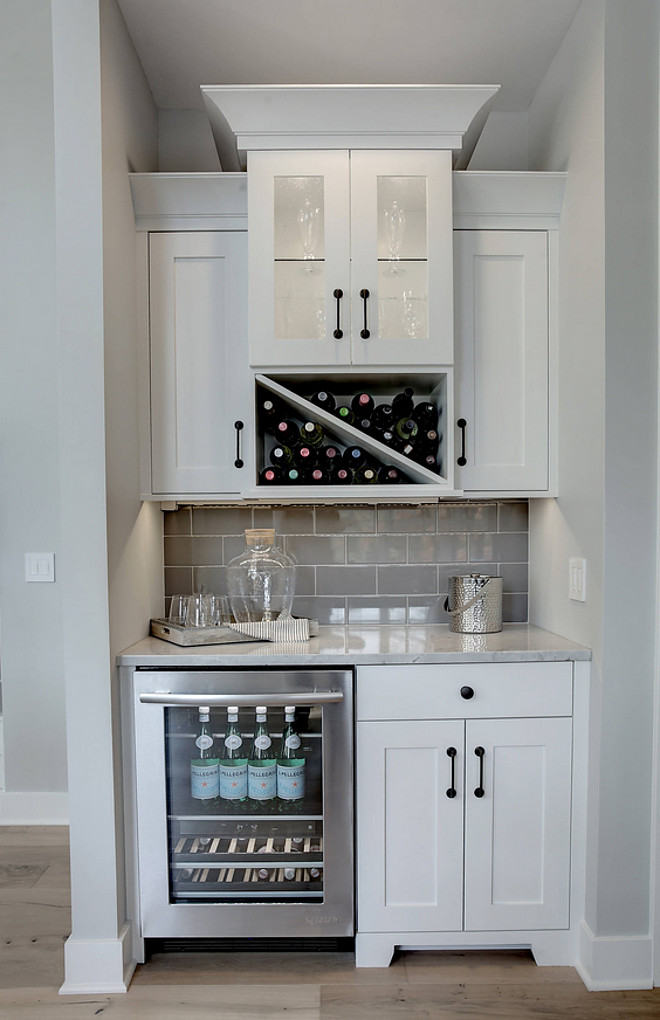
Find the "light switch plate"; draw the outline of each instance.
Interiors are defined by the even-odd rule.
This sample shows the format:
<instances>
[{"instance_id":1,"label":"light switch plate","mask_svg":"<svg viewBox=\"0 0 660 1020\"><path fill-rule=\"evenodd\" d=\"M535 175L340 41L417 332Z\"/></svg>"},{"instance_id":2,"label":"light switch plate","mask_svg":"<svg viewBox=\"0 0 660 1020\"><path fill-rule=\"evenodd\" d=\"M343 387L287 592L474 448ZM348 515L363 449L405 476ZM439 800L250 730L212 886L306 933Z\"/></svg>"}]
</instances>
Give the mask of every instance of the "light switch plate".
<instances>
[{"instance_id":1,"label":"light switch plate","mask_svg":"<svg viewBox=\"0 0 660 1020\"><path fill-rule=\"evenodd\" d=\"M55 582L55 557L54 553L25 553L25 578L26 582Z\"/></svg>"},{"instance_id":2,"label":"light switch plate","mask_svg":"<svg viewBox=\"0 0 660 1020\"><path fill-rule=\"evenodd\" d=\"M586 559L582 558L569 558L569 599L584 602L586 599Z\"/></svg>"}]
</instances>

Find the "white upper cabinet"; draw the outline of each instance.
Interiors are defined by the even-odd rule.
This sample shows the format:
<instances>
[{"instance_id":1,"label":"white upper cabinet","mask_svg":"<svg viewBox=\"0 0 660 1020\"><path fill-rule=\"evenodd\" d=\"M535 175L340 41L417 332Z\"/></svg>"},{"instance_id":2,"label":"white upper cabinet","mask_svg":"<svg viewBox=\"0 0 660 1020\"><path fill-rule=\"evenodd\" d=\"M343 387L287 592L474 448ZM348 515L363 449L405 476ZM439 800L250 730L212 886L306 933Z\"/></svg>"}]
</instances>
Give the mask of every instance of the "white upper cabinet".
<instances>
[{"instance_id":1,"label":"white upper cabinet","mask_svg":"<svg viewBox=\"0 0 660 1020\"><path fill-rule=\"evenodd\" d=\"M149 304L150 318L151 491L153 495L176 496L238 495L252 476L253 425L246 348L247 276L246 272L247 240L245 231L193 231L150 234Z\"/></svg>"},{"instance_id":2,"label":"white upper cabinet","mask_svg":"<svg viewBox=\"0 0 660 1020\"><path fill-rule=\"evenodd\" d=\"M458 486L466 490L511 491L547 491L549 486L548 431L549 393L548 276L547 236L545 231L460 231L455 231L456 358L455 447Z\"/></svg>"},{"instance_id":3,"label":"white upper cabinet","mask_svg":"<svg viewBox=\"0 0 660 1020\"><path fill-rule=\"evenodd\" d=\"M248 198L250 233L249 248L250 360L254 367L450 365L453 361L453 327L451 154L447 151L308 151L292 152L252 152L249 157Z\"/></svg>"}]
</instances>

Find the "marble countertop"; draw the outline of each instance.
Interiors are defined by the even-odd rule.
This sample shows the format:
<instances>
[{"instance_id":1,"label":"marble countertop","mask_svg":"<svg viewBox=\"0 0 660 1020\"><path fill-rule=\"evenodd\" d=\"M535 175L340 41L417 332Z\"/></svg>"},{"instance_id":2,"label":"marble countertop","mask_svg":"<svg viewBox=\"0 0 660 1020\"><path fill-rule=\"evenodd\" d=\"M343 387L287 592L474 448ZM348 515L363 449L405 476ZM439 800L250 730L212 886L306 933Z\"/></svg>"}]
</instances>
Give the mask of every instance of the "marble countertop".
<instances>
[{"instance_id":1,"label":"marble countertop","mask_svg":"<svg viewBox=\"0 0 660 1020\"><path fill-rule=\"evenodd\" d=\"M447 625L421 626L321 626L318 635L306 642L250 642L190 647L181 647L154 637L148 637L126 649L117 656L117 664L125 666L186 666L191 667L214 666L221 667L244 666L252 661L264 666L356 665L398 663L440 663L514 661L567 661L592 659L588 648L529 624L505 624L501 632L484 635L452 633Z\"/></svg>"}]
</instances>

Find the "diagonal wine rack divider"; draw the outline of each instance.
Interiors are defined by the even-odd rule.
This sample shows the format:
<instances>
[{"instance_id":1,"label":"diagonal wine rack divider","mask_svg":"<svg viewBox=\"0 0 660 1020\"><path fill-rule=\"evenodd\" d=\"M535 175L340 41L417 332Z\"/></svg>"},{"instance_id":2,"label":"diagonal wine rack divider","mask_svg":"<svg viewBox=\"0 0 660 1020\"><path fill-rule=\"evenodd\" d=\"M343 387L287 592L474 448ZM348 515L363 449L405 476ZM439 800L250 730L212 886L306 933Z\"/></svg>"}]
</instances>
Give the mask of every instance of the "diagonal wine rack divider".
<instances>
[{"instance_id":1,"label":"diagonal wine rack divider","mask_svg":"<svg viewBox=\"0 0 660 1020\"><path fill-rule=\"evenodd\" d=\"M443 491L447 490L447 478L428 469L350 425L267 376L256 374L255 379L259 386L277 396L284 402L296 410L306 420L313 420L324 426L326 431L348 446L357 445L369 453L377 460L400 468L411 481L418 484L442 486ZM345 497L356 490L369 490L373 493L374 485L354 485L345 487ZM405 483L394 486L378 485L381 490L404 490ZM327 486L331 489L336 493L337 486ZM317 491L327 487L317 486Z\"/></svg>"}]
</instances>

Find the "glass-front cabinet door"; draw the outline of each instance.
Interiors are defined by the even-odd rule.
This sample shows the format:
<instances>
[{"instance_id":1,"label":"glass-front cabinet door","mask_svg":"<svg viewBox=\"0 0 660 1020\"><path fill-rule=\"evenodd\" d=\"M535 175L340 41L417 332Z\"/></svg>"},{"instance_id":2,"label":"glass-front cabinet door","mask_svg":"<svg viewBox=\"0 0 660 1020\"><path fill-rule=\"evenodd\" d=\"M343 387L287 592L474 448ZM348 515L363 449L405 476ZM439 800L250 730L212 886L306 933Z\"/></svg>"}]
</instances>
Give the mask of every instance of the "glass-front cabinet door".
<instances>
[{"instance_id":1,"label":"glass-front cabinet door","mask_svg":"<svg viewBox=\"0 0 660 1020\"><path fill-rule=\"evenodd\" d=\"M248 177L249 241L249 323L251 364L258 366L342 365L350 363L350 328L346 320L350 292L349 155L347 151L311 152L250 153Z\"/></svg>"},{"instance_id":2,"label":"glass-front cabinet door","mask_svg":"<svg viewBox=\"0 0 660 1020\"><path fill-rule=\"evenodd\" d=\"M453 362L451 161L449 152L310 151L249 154L250 346L253 366L438 365Z\"/></svg>"}]
</instances>

